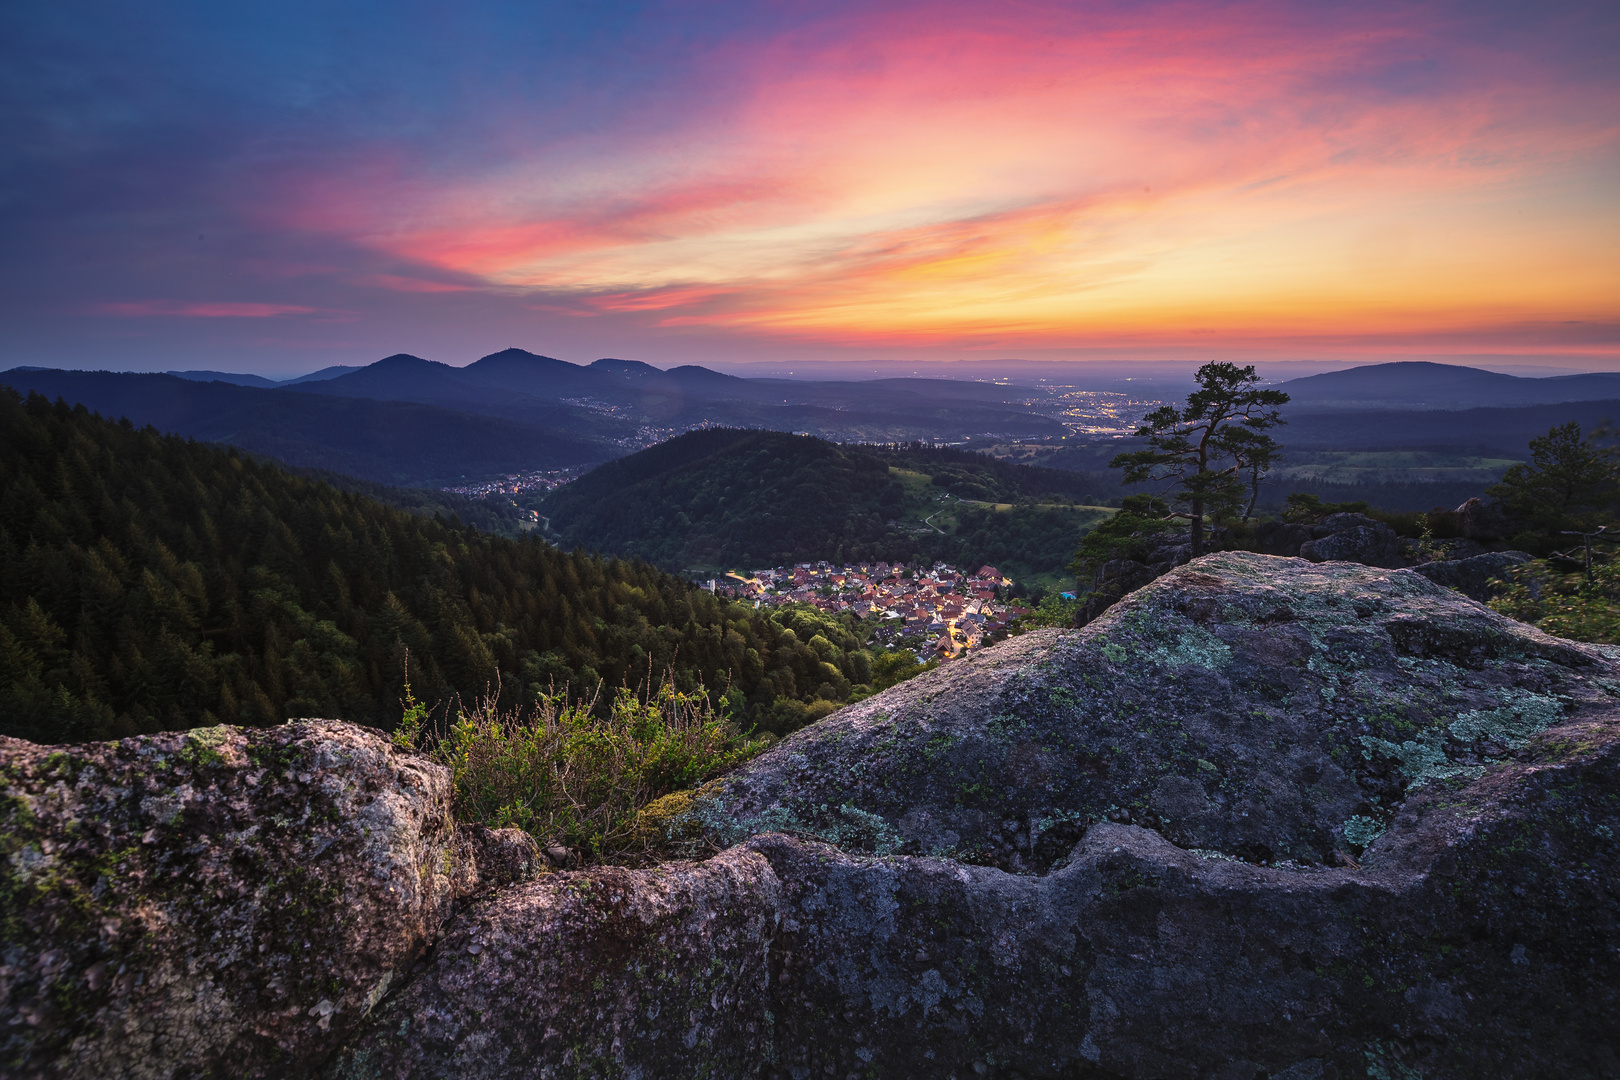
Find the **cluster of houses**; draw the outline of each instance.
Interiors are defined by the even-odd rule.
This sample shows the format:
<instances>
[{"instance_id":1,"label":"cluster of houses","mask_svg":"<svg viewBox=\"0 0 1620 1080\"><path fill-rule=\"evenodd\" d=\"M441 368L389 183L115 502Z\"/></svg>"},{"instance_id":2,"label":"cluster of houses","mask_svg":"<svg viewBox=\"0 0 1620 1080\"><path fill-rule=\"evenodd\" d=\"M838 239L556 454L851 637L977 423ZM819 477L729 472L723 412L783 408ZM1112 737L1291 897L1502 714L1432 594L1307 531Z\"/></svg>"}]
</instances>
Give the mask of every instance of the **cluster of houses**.
<instances>
[{"instance_id":1,"label":"cluster of houses","mask_svg":"<svg viewBox=\"0 0 1620 1080\"><path fill-rule=\"evenodd\" d=\"M922 658L950 658L1005 635L1013 620L1030 612L1028 608L1005 599L1014 583L992 566L983 566L971 574L940 562L926 568L880 562L841 566L820 562L753 571L747 578L739 574L706 583L713 591L764 606L801 602L832 614L849 613L861 619L877 620L873 639L883 645L911 647Z\"/></svg>"},{"instance_id":2,"label":"cluster of houses","mask_svg":"<svg viewBox=\"0 0 1620 1080\"><path fill-rule=\"evenodd\" d=\"M504 495L512 495L538 491L548 491L567 483L578 477L584 470L578 466L566 469L535 471L518 474L508 474L498 479L457 486L444 486L441 490L473 498L488 498Z\"/></svg>"}]
</instances>

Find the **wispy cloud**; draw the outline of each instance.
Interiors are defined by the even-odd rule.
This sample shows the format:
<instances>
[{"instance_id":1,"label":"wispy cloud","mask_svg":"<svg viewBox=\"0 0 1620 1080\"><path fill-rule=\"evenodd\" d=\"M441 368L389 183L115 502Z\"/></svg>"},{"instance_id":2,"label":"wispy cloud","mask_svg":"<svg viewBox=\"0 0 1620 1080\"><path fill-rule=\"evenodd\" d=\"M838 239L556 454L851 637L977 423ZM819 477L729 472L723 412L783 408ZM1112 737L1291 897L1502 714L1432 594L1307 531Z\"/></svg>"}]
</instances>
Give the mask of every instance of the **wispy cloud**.
<instances>
[{"instance_id":1,"label":"wispy cloud","mask_svg":"<svg viewBox=\"0 0 1620 1080\"><path fill-rule=\"evenodd\" d=\"M298 305L245 302L187 302L144 300L98 304L93 309L95 314L128 317L166 317L216 319L222 318L233 319L241 318L256 319L292 315L337 314L320 308Z\"/></svg>"}]
</instances>

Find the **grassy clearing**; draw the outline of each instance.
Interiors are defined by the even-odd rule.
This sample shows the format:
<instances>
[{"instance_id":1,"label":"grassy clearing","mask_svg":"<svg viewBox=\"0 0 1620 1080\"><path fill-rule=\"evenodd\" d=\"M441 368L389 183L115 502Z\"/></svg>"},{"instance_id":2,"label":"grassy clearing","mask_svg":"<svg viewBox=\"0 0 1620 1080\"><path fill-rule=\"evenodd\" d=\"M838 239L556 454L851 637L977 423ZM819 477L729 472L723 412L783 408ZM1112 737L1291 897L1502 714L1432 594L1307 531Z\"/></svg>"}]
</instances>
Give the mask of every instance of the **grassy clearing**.
<instances>
[{"instance_id":1,"label":"grassy clearing","mask_svg":"<svg viewBox=\"0 0 1620 1080\"><path fill-rule=\"evenodd\" d=\"M1518 463L1516 459L1490 457L1443 451L1397 451L1293 452L1273 476L1278 479L1344 484L1469 482L1487 485L1497 482L1509 467Z\"/></svg>"}]
</instances>

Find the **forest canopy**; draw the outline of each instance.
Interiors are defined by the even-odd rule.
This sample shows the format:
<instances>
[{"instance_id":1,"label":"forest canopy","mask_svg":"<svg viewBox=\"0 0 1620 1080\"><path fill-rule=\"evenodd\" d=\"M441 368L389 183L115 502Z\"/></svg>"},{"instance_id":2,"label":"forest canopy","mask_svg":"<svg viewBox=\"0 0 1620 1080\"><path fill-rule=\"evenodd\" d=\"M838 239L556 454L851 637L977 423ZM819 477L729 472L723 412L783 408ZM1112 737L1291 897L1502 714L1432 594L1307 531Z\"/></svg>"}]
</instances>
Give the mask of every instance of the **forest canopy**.
<instances>
[{"instance_id":1,"label":"forest canopy","mask_svg":"<svg viewBox=\"0 0 1620 1080\"><path fill-rule=\"evenodd\" d=\"M735 718L781 717L785 701L825 709L869 681L874 661L856 633L820 634L815 647L780 618L717 598L640 562L560 551L539 540L492 536L448 519L426 519L219 447L107 420L82 408L0 387L0 733L43 742L67 742L224 723L266 725L297 717L328 716L390 728L398 720L407 654L414 694L431 703L473 698L496 686L505 706L524 705L548 689L637 686L669 676L683 693L701 685Z\"/></svg>"}]
</instances>

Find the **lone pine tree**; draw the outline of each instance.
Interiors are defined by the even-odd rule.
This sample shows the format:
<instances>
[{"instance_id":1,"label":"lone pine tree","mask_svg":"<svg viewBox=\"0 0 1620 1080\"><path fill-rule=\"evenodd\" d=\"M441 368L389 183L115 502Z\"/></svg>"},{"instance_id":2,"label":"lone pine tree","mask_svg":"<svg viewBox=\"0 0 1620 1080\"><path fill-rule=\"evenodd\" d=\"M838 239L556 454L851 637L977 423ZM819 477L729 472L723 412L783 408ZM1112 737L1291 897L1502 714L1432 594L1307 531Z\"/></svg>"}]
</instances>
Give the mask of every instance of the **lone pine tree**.
<instances>
[{"instance_id":1,"label":"lone pine tree","mask_svg":"<svg viewBox=\"0 0 1620 1080\"><path fill-rule=\"evenodd\" d=\"M1259 379L1252 365L1241 368L1231 362L1213 362L1203 365L1194 375L1199 388L1189 395L1183 408L1168 404L1147 415L1135 436L1149 440L1147 448L1115 456L1109 467L1124 469L1125 483L1167 483L1163 495L1186 510L1174 512L1190 521L1192 556L1203 554L1205 514L1232 511L1243 505L1243 476L1251 477L1250 510L1260 477L1272 465L1282 448L1265 430L1284 423L1277 410L1289 401L1288 393L1258 388Z\"/></svg>"}]
</instances>

